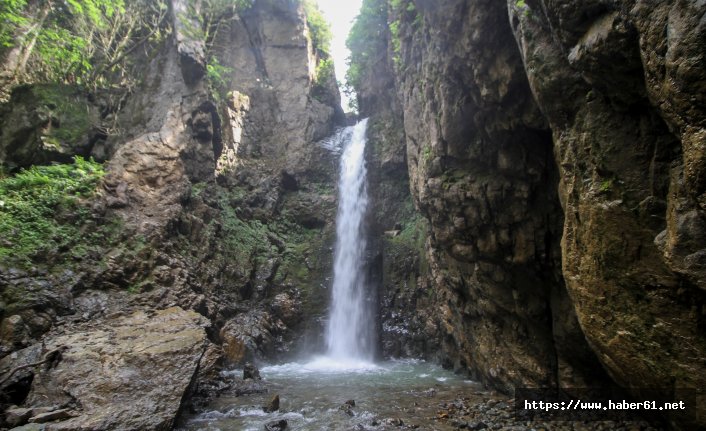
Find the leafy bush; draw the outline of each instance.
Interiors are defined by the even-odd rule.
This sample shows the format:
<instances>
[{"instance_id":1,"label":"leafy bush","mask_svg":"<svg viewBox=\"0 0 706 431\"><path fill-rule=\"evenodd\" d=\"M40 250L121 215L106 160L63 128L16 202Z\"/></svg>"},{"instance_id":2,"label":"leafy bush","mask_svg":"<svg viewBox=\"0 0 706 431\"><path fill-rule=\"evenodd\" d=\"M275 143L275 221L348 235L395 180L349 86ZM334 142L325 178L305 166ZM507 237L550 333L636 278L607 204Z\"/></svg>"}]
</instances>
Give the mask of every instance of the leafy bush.
<instances>
[{"instance_id":1,"label":"leafy bush","mask_svg":"<svg viewBox=\"0 0 706 431\"><path fill-rule=\"evenodd\" d=\"M7 48L14 48L21 60L9 66L13 75L11 84L42 82L77 83L89 86L101 86L111 83L125 87L135 85L134 64L129 64L129 54L148 43L161 40L166 31L167 6L165 0L67 0L63 2L29 2L25 0L4 0L0 5L0 44ZM9 88L2 88L4 93L8 93Z\"/></svg>"},{"instance_id":2,"label":"leafy bush","mask_svg":"<svg viewBox=\"0 0 706 431\"><path fill-rule=\"evenodd\" d=\"M330 45L332 38L332 34L329 22L327 22L317 4L312 0L304 0L303 4L306 16L307 22L309 28L313 46L318 51L321 56L328 58L330 54Z\"/></svg>"},{"instance_id":3,"label":"leafy bush","mask_svg":"<svg viewBox=\"0 0 706 431\"><path fill-rule=\"evenodd\" d=\"M324 59L320 60L316 68L315 75L315 84L319 86L325 86L328 82L333 76L334 70L334 63L332 59Z\"/></svg>"},{"instance_id":4,"label":"leafy bush","mask_svg":"<svg viewBox=\"0 0 706 431\"><path fill-rule=\"evenodd\" d=\"M228 88L228 75L232 73L233 69L229 67L221 65L217 57L214 54L210 59L207 65L207 78L209 89L211 93L217 101L222 100Z\"/></svg>"},{"instance_id":5,"label":"leafy bush","mask_svg":"<svg viewBox=\"0 0 706 431\"><path fill-rule=\"evenodd\" d=\"M356 18L346 41L346 45L351 53L349 60L349 68L346 75L347 92L358 91L361 87L364 71L369 70L380 54L386 52L387 15L387 6L384 0L363 0L360 13Z\"/></svg>"},{"instance_id":6,"label":"leafy bush","mask_svg":"<svg viewBox=\"0 0 706 431\"><path fill-rule=\"evenodd\" d=\"M96 186L104 174L103 166L91 160L87 161L77 156L72 164L44 166L35 166L21 171L14 176L0 177L0 239L0 259L11 259L26 263L34 255L43 250L59 247L71 247L80 239L79 227L89 217L88 209L80 204L81 199L93 195Z\"/></svg>"}]
</instances>

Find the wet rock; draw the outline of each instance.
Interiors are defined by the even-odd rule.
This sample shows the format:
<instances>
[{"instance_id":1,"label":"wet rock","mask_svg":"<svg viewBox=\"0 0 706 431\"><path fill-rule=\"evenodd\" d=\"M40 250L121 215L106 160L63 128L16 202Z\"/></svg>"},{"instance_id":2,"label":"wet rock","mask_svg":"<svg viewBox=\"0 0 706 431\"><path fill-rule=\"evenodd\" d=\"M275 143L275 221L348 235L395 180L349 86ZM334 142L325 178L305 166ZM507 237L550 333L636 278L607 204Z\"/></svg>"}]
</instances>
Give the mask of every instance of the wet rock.
<instances>
[{"instance_id":1,"label":"wet rock","mask_svg":"<svg viewBox=\"0 0 706 431\"><path fill-rule=\"evenodd\" d=\"M346 402L339 407L339 410L352 417L355 416L355 412L353 411L354 403L352 404Z\"/></svg>"},{"instance_id":2,"label":"wet rock","mask_svg":"<svg viewBox=\"0 0 706 431\"><path fill-rule=\"evenodd\" d=\"M278 394L275 394L270 400L268 404L265 406L263 406L263 411L266 413L271 413L279 410L280 404L280 398Z\"/></svg>"},{"instance_id":3,"label":"wet rock","mask_svg":"<svg viewBox=\"0 0 706 431\"><path fill-rule=\"evenodd\" d=\"M293 326L300 321L302 317L301 302L295 298L290 294L285 292L275 296L272 303L272 307L274 314L284 322L287 326Z\"/></svg>"},{"instance_id":4,"label":"wet rock","mask_svg":"<svg viewBox=\"0 0 706 431\"><path fill-rule=\"evenodd\" d=\"M487 429L488 425L485 423L481 421L476 421L478 422L470 422L466 424L466 428L470 430L480 430Z\"/></svg>"},{"instance_id":5,"label":"wet rock","mask_svg":"<svg viewBox=\"0 0 706 431\"><path fill-rule=\"evenodd\" d=\"M31 408L21 408L15 406L5 410L5 420L8 425L14 427L27 423L29 419L33 412Z\"/></svg>"},{"instance_id":6,"label":"wet rock","mask_svg":"<svg viewBox=\"0 0 706 431\"><path fill-rule=\"evenodd\" d=\"M425 397L433 398L437 395L437 391L435 388L431 388L426 390L422 393Z\"/></svg>"},{"instance_id":7,"label":"wet rock","mask_svg":"<svg viewBox=\"0 0 706 431\"><path fill-rule=\"evenodd\" d=\"M8 105L10 111L0 114L0 163L12 167L26 167L33 164L46 164L52 162L69 163L76 154L86 157L90 154L95 133L93 128L99 124L100 116L98 108L88 100L87 94L78 87L56 84L20 86L15 89Z\"/></svg>"},{"instance_id":8,"label":"wet rock","mask_svg":"<svg viewBox=\"0 0 706 431\"><path fill-rule=\"evenodd\" d=\"M36 344L26 348L16 351L5 357L0 360L0 370L2 371L4 380L0 385L0 402L5 403L19 405L23 403L29 393L34 374L34 370L25 366L25 365L41 361L44 352L41 345ZM17 368L16 372L8 377L6 373Z\"/></svg>"},{"instance_id":9,"label":"wet rock","mask_svg":"<svg viewBox=\"0 0 706 431\"><path fill-rule=\"evenodd\" d=\"M36 414L29 419L29 423L44 423L59 420L67 419L78 416L78 413L72 410L68 409L58 409L52 411Z\"/></svg>"},{"instance_id":10,"label":"wet rock","mask_svg":"<svg viewBox=\"0 0 706 431\"><path fill-rule=\"evenodd\" d=\"M382 424L396 427L400 427L404 426L404 421L400 418L387 418L382 420Z\"/></svg>"},{"instance_id":11,"label":"wet rock","mask_svg":"<svg viewBox=\"0 0 706 431\"><path fill-rule=\"evenodd\" d=\"M225 360L227 365L236 366L242 364L244 361L263 357L274 350L276 336L285 329L276 322L269 313L261 310L253 310L249 312L241 314L230 320L221 328L220 335L222 340Z\"/></svg>"},{"instance_id":12,"label":"wet rock","mask_svg":"<svg viewBox=\"0 0 706 431\"><path fill-rule=\"evenodd\" d=\"M288 425L287 421L283 419L280 420L271 422L270 422L265 425L265 430L268 431L283 431L287 429Z\"/></svg>"},{"instance_id":13,"label":"wet rock","mask_svg":"<svg viewBox=\"0 0 706 431\"><path fill-rule=\"evenodd\" d=\"M243 380L251 379L256 380L260 380L261 378L259 371L257 367L250 363L246 363L243 370Z\"/></svg>"},{"instance_id":14,"label":"wet rock","mask_svg":"<svg viewBox=\"0 0 706 431\"><path fill-rule=\"evenodd\" d=\"M206 71L205 49L204 42L199 38L194 36L193 31L188 30L194 26L198 25L197 17L193 13L189 13L188 5L186 1L182 0L172 0L171 4L174 11L174 17L173 24L183 79L187 84L192 85L199 81L205 75Z\"/></svg>"},{"instance_id":15,"label":"wet rock","mask_svg":"<svg viewBox=\"0 0 706 431\"><path fill-rule=\"evenodd\" d=\"M233 382L231 387L228 392L238 396L254 394L267 393L269 389L266 383L261 380L257 380L250 379L246 380L237 381Z\"/></svg>"},{"instance_id":16,"label":"wet rock","mask_svg":"<svg viewBox=\"0 0 706 431\"><path fill-rule=\"evenodd\" d=\"M31 423L33 424L28 424L18 427L12 429L12 431L43 431L47 428L45 424Z\"/></svg>"},{"instance_id":17,"label":"wet rock","mask_svg":"<svg viewBox=\"0 0 706 431\"><path fill-rule=\"evenodd\" d=\"M21 315L13 315L1 320L0 326L0 341L4 349L6 345L8 349L20 347L27 344L29 337L29 332Z\"/></svg>"}]
</instances>

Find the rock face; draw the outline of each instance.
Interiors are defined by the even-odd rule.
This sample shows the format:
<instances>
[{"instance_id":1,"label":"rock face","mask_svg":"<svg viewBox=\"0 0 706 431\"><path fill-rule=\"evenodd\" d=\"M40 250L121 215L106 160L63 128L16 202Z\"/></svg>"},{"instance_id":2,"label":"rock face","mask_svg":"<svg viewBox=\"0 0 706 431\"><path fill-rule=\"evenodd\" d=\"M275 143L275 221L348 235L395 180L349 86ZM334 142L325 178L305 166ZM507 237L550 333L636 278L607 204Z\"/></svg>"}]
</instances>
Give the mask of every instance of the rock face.
<instances>
[{"instance_id":1,"label":"rock face","mask_svg":"<svg viewBox=\"0 0 706 431\"><path fill-rule=\"evenodd\" d=\"M695 388L703 404L705 338L704 333L704 185L703 180L706 107L705 36L702 22L706 6L694 2L594 1L493 1L447 0L436 2L420 1L387 2L389 28L381 37L391 73L374 73L378 82L361 84L361 111L383 119L392 111L403 117L412 197L430 225L428 256L436 305L440 306L444 353L452 364L499 388L527 385L587 386L611 380L638 393L640 387ZM366 96L366 91L391 80L396 83L398 104ZM372 61L369 69L379 71L379 61Z\"/></svg>"},{"instance_id":2,"label":"rock face","mask_svg":"<svg viewBox=\"0 0 706 431\"><path fill-rule=\"evenodd\" d=\"M527 7L509 6L510 18L533 92L553 131L556 161L561 173L559 192L565 215L562 242L563 275L585 335L606 370L620 384L627 387L706 388L703 356L706 349L704 334L704 237L706 233L703 177L706 136L706 57L706 29L698 24L706 12L706 5L684 2L662 2L656 7L648 2L624 1L609 5L598 2L576 5L577 9L569 14L564 2L557 2L543 12L538 2L527 2Z\"/></svg>"},{"instance_id":3,"label":"rock face","mask_svg":"<svg viewBox=\"0 0 706 431\"><path fill-rule=\"evenodd\" d=\"M116 316L53 331L44 337L44 350L49 351L62 348L61 354L35 371L29 395L26 402L36 412L41 407L54 407L52 411L27 417L32 422L61 421L52 423L52 429L140 429L153 430L170 429L179 410L183 399L191 387L207 343L205 330L206 320L195 312L176 307L158 311L138 311L126 316ZM4 358L2 366L22 366L25 355L19 354L17 362L10 356ZM60 414L57 406L68 409Z\"/></svg>"},{"instance_id":4,"label":"rock face","mask_svg":"<svg viewBox=\"0 0 706 431\"><path fill-rule=\"evenodd\" d=\"M436 7L424 4L391 13L400 22L401 58L414 67L402 68L398 75L399 96L402 104L412 193L421 212L428 218L431 226L429 258L443 328L445 353L456 369L470 369L476 377L503 388L533 384L582 383L595 368L574 316L562 283L559 245L562 217L555 187L558 177L552 156L551 133L530 93L520 57L509 29L505 7L495 2L458 2ZM569 348L564 338L578 341ZM587 356L589 364L581 363Z\"/></svg>"},{"instance_id":5,"label":"rock face","mask_svg":"<svg viewBox=\"0 0 706 431\"><path fill-rule=\"evenodd\" d=\"M302 3L262 0L224 16L223 24L209 45L190 29L200 28L198 2L175 0L169 2L172 33L144 61L140 89L117 103L107 115L76 95L74 88L58 88L63 103L72 103L84 113L80 131L74 116L34 100L41 86L18 90L16 99L3 107L3 121L17 123L15 129L4 126L0 162L7 166L57 161L86 153L106 162L106 174L96 195L79 203L91 221L80 233L111 232L78 258L55 263L50 257L32 256L22 265L0 263L0 358L9 366L41 361L48 349L59 344L70 346L59 362L20 370L7 382L0 405L28 409L55 407L44 420L66 414L73 417L51 425L63 429L168 429L174 424L183 398L194 391L214 395L223 386L217 381L221 366L242 365L244 360L290 355L296 339L321 334L321 318L326 308L334 238L336 154L316 143L344 120L334 76L323 77L315 71L323 58L313 43ZM80 139L68 140L59 157L38 145L61 130L70 127ZM216 84L207 73L206 61L215 59L227 70ZM91 137L94 113L98 123L111 122L110 136ZM29 118L27 126L16 120L18 116Z\"/></svg>"},{"instance_id":6,"label":"rock face","mask_svg":"<svg viewBox=\"0 0 706 431\"><path fill-rule=\"evenodd\" d=\"M273 0L256 1L253 8L246 10L220 30L214 45L221 47L217 54L222 64L233 65L229 78L233 90L248 97L249 105L243 137L235 151L242 155L273 159L286 172L298 181L316 158L316 148L310 144L329 135L333 126L344 121L337 89L333 88L325 92L335 94L329 105L325 104L313 97L317 54L309 37L305 18L298 2L284 2Z\"/></svg>"},{"instance_id":7,"label":"rock face","mask_svg":"<svg viewBox=\"0 0 706 431\"><path fill-rule=\"evenodd\" d=\"M47 85L25 86L16 88L9 103L0 108L1 127L0 140L0 163L12 169L27 167L34 164L47 164L51 162L68 162L76 155L88 157L96 140L104 137L98 128L101 119L100 108L98 104L90 100L88 94L77 87L60 85L46 84Z\"/></svg>"}]
</instances>

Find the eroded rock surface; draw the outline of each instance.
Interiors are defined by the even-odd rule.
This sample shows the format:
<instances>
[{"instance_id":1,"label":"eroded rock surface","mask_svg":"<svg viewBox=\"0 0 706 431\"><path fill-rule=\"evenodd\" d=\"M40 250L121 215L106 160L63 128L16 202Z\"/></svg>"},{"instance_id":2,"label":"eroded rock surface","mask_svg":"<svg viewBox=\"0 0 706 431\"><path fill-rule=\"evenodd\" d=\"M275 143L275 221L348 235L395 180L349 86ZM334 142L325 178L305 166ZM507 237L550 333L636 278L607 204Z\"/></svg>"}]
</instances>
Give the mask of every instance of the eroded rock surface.
<instances>
[{"instance_id":1,"label":"eroded rock surface","mask_svg":"<svg viewBox=\"0 0 706 431\"><path fill-rule=\"evenodd\" d=\"M29 395L22 405L34 411L24 419L34 422L51 422L48 429L143 429L148 430L169 429L173 423L183 400L191 388L207 344L205 328L209 323L195 312L175 307L159 311L143 310L123 314L119 313L88 323L57 328L44 337L43 351L49 352L59 349L61 353L52 360L27 370L34 374ZM30 358L19 352L2 359L3 368L21 366ZM38 412L39 408L48 408L46 412Z\"/></svg>"},{"instance_id":2,"label":"eroded rock surface","mask_svg":"<svg viewBox=\"0 0 706 431\"><path fill-rule=\"evenodd\" d=\"M482 1L448 0L437 2L421 1L386 2L391 30L381 37L398 93L404 125L411 190L415 203L430 223L428 258L441 317L445 354L456 367L467 370L487 383L506 389L525 384L583 386L613 381L638 393L641 386L703 389L705 343L704 334L704 201L705 40L703 21L706 6L699 2L595 1ZM389 115L392 95L366 99L364 90L390 81L389 74L370 74L378 84L362 84L361 110L381 118ZM381 62L373 60L371 70L377 71Z\"/></svg>"},{"instance_id":3,"label":"eroded rock surface","mask_svg":"<svg viewBox=\"0 0 706 431\"><path fill-rule=\"evenodd\" d=\"M328 298L326 287L330 274L334 236L336 154L316 143L345 120L338 104L340 99L333 74L324 79L315 72L323 54L313 43L301 3L260 0L227 16L211 49L191 29L200 26L198 3L174 0L169 5L172 32L146 57L137 58L142 65L138 88L111 108L109 136L90 137L90 128L77 130L77 147L90 138L90 146L66 149L66 157L87 153L106 161L106 174L95 195L79 203L79 210L89 213L90 225L82 226L80 235L107 232L100 244L91 244L74 259L53 259L68 250L56 248L19 264L2 265L0 277L0 356L9 361L38 361L56 343L76 345L81 351L68 350L54 368L21 370L11 378L9 396L1 404L34 405L45 397L79 415L62 423L61 429L169 429L188 386L201 378L200 392L206 399L233 385L219 376L224 364L241 363L230 359L233 339L244 339L252 358L290 354L295 338L319 336ZM34 121L33 112L17 108L12 115L30 115L31 127L9 151L3 143L0 160L7 165L26 148L33 149L43 136L73 124L51 113ZM205 74L206 48L228 70L218 91L211 87ZM170 323L182 335L160 332L169 329L150 327L150 321L162 322L153 311L166 309L181 317ZM86 106L68 89L62 103L75 102L76 108L87 112L80 125L93 125L93 105ZM160 380L166 388L152 390L147 386ZM130 338L145 354L128 349ZM174 363L165 360L160 349L173 355ZM263 388L258 386L235 389L242 393ZM169 370L162 381L158 375L163 365ZM213 343L204 353L206 334ZM72 389L64 394L58 388L63 385ZM109 374L87 372L93 367ZM195 336L187 322L192 317ZM89 347L90 337L100 341ZM3 127L4 133L19 134Z\"/></svg>"}]
</instances>

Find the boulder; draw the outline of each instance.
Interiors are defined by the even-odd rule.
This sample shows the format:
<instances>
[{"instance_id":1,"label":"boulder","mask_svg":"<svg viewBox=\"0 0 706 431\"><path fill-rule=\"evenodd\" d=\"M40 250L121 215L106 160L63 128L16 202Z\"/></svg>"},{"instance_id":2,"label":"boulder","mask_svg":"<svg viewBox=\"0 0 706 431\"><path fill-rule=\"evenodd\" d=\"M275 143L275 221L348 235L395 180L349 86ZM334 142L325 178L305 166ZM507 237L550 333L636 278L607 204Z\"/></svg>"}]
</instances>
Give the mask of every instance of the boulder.
<instances>
[{"instance_id":1,"label":"boulder","mask_svg":"<svg viewBox=\"0 0 706 431\"><path fill-rule=\"evenodd\" d=\"M128 315L113 315L100 320L80 324L47 334L44 340L46 348L50 351L61 346L68 346L58 361L36 370L29 395L24 404L32 407L57 406L63 407L39 414L37 409L32 410L34 415L30 420L35 422L66 419L52 424L52 429L59 430L89 429L93 430L120 429L154 430L172 428L182 402L192 384L207 343L204 319L196 313L174 307L158 311L137 311ZM62 409L68 406L79 406L75 412Z\"/></svg>"},{"instance_id":2,"label":"boulder","mask_svg":"<svg viewBox=\"0 0 706 431\"><path fill-rule=\"evenodd\" d=\"M260 380L261 378L259 371L257 367L250 363L246 363L243 370L243 380L251 379L256 380Z\"/></svg>"},{"instance_id":3,"label":"boulder","mask_svg":"<svg viewBox=\"0 0 706 431\"><path fill-rule=\"evenodd\" d=\"M44 423L58 420L62 420L71 418L77 416L76 412L69 409L57 409L54 410L37 414L28 419L30 423Z\"/></svg>"},{"instance_id":4,"label":"boulder","mask_svg":"<svg viewBox=\"0 0 706 431\"><path fill-rule=\"evenodd\" d=\"M270 422L265 425L265 430L268 431L283 431L287 429L288 424L286 420L282 419L281 420L275 421Z\"/></svg>"},{"instance_id":5,"label":"boulder","mask_svg":"<svg viewBox=\"0 0 706 431\"><path fill-rule=\"evenodd\" d=\"M273 351L276 338L285 328L280 320L275 321L269 313L259 310L253 310L247 313L241 314L227 322L221 330L220 335L223 342L223 347L226 365L237 366L250 359L260 358Z\"/></svg>"},{"instance_id":6,"label":"boulder","mask_svg":"<svg viewBox=\"0 0 706 431\"><path fill-rule=\"evenodd\" d=\"M13 406L13 407L6 409L4 413L5 415L5 421L8 425L13 427L21 425L27 422L32 414L33 413L31 408L24 408Z\"/></svg>"},{"instance_id":7,"label":"boulder","mask_svg":"<svg viewBox=\"0 0 706 431\"><path fill-rule=\"evenodd\" d=\"M280 398L278 394L275 394L271 399L268 404L268 405L263 407L263 411L266 413L271 413L279 410L280 404Z\"/></svg>"}]
</instances>

